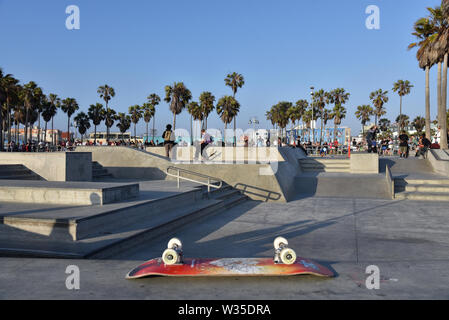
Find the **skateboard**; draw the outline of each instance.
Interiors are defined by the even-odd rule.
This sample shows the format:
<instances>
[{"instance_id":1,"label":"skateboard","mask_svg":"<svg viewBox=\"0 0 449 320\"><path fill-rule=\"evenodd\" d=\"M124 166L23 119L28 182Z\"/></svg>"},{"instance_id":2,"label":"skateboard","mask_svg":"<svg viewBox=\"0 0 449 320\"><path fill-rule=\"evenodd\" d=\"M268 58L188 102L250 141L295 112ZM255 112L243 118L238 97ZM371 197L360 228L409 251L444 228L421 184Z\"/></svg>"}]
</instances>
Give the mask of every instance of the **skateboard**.
<instances>
[{"instance_id":1,"label":"skateboard","mask_svg":"<svg viewBox=\"0 0 449 320\"><path fill-rule=\"evenodd\" d=\"M334 273L327 268L311 260L303 258L297 257L295 252L288 247L288 242L285 238L279 237L274 240L275 253L273 258L227 258L205 259L183 259L182 244L180 240L175 238L171 239L161 258L153 259L148 261L132 270L126 275L126 279L137 279L152 276L182 277L229 276L280 276L311 275L325 277L333 277Z\"/></svg>"}]
</instances>

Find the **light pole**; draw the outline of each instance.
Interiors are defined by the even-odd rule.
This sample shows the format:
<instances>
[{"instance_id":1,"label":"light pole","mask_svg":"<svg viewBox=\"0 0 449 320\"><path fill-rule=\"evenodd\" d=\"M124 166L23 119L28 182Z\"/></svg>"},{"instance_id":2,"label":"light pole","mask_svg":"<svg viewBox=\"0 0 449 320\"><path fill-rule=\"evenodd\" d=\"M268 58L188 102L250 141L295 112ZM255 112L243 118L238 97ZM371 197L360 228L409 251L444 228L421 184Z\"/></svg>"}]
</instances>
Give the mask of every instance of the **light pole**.
<instances>
[{"instance_id":1,"label":"light pole","mask_svg":"<svg viewBox=\"0 0 449 320\"><path fill-rule=\"evenodd\" d=\"M316 89L312 86L310 87L311 91L311 100L312 116L312 121L311 125L312 129L312 141L313 145L315 143L314 136L314 112L313 101L314 89Z\"/></svg>"}]
</instances>

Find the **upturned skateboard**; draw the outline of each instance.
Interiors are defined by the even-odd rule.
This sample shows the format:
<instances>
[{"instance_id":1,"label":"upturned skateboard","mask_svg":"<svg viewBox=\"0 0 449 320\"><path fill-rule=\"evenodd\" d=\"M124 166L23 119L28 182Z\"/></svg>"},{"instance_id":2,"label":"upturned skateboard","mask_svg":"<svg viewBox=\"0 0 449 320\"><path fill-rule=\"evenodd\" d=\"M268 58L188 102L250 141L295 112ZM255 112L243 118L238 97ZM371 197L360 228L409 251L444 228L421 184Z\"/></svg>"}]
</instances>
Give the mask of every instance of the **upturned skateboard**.
<instances>
[{"instance_id":1,"label":"upturned skateboard","mask_svg":"<svg viewBox=\"0 0 449 320\"><path fill-rule=\"evenodd\" d=\"M125 278L130 279L135 279L152 276L185 277L226 276L279 276L312 275L326 277L333 277L334 273L327 268L311 260L303 258L297 257L295 252L289 248L287 240L279 236L274 242L275 252L274 258L228 258L206 259L183 259L182 244L180 240L175 238L170 241L161 258L152 259L130 271Z\"/></svg>"}]
</instances>

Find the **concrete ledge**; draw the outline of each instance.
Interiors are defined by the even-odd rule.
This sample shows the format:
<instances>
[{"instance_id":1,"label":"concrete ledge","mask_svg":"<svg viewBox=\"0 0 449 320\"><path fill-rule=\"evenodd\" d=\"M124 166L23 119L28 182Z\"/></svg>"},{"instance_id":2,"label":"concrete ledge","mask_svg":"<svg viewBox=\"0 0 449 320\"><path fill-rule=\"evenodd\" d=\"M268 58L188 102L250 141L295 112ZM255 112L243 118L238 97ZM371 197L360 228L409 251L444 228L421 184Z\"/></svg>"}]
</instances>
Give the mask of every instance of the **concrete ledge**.
<instances>
[{"instance_id":1,"label":"concrete ledge","mask_svg":"<svg viewBox=\"0 0 449 320\"><path fill-rule=\"evenodd\" d=\"M394 199L395 197L395 182L393 177L391 171L390 167L387 164L386 169L386 178L387 188L389 193L391 197L391 199Z\"/></svg>"},{"instance_id":2,"label":"concrete ledge","mask_svg":"<svg viewBox=\"0 0 449 320\"><path fill-rule=\"evenodd\" d=\"M447 152L443 150L429 150L428 155L428 159L432 166L435 172L436 172L445 176L449 177L449 160L448 158L449 156Z\"/></svg>"},{"instance_id":3,"label":"concrete ledge","mask_svg":"<svg viewBox=\"0 0 449 320\"><path fill-rule=\"evenodd\" d=\"M0 164L5 164L23 165L47 181L92 181L92 156L90 153L80 152L75 153L71 152L41 153L10 153L2 152L0 155Z\"/></svg>"},{"instance_id":4,"label":"concrete ledge","mask_svg":"<svg viewBox=\"0 0 449 320\"><path fill-rule=\"evenodd\" d=\"M3 180L0 185L0 201L7 202L35 203L58 204L82 206L85 205L101 205L124 200L138 196L139 192L139 184L127 184L123 185L115 184L110 184L102 185L98 183L87 184L63 183L52 183L37 181L27 181Z\"/></svg>"},{"instance_id":5,"label":"concrete ledge","mask_svg":"<svg viewBox=\"0 0 449 320\"><path fill-rule=\"evenodd\" d=\"M352 153L350 160L350 172L354 174L379 174L379 158L378 154L368 153Z\"/></svg>"}]
</instances>

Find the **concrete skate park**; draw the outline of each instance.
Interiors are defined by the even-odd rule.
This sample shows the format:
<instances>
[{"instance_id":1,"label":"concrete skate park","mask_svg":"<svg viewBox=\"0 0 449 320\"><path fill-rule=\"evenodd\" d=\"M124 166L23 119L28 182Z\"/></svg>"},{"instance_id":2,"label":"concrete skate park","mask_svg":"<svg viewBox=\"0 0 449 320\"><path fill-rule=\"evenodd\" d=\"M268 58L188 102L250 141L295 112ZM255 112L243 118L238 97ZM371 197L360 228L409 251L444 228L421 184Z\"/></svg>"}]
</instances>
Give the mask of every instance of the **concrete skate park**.
<instances>
[{"instance_id":1,"label":"concrete skate park","mask_svg":"<svg viewBox=\"0 0 449 320\"><path fill-rule=\"evenodd\" d=\"M0 156L0 298L9 299L275 299L447 299L449 248L449 153L441 150L430 150L427 159L380 158L372 154L352 154L350 158L339 156L322 158L308 157L298 148L216 148L206 162L195 161L193 148L178 148L170 159L165 158L163 148L150 148L144 151L123 147L79 147L75 152L42 154L5 153ZM127 272L144 261L160 256L171 237L182 239L185 257L271 257L274 252L272 242L278 236L285 236L298 256L312 259L332 269L337 277L328 279L305 276L282 278L150 278L132 281L124 279ZM80 291L70 291L64 287L67 265L79 265L82 280ZM369 290L365 287L366 266L377 265L381 273L381 289Z\"/></svg>"}]
</instances>

